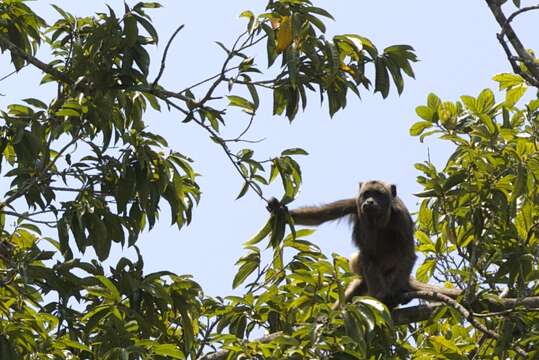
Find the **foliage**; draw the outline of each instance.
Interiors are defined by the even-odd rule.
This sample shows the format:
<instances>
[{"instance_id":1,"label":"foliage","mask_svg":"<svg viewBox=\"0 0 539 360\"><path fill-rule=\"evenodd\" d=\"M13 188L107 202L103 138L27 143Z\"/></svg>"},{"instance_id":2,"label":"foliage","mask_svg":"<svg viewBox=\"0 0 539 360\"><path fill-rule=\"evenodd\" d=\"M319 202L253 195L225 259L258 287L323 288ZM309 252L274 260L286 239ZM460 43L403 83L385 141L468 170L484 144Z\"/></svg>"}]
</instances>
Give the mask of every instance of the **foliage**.
<instances>
[{"instance_id":1,"label":"foliage","mask_svg":"<svg viewBox=\"0 0 539 360\"><path fill-rule=\"evenodd\" d=\"M493 91L485 89L477 97L463 96L457 102L443 101L434 94L428 96L427 105L415 109L423 121L414 124L410 132L421 139L436 134L456 147L441 172L431 162L420 163L415 166L423 173L417 178L426 190L416 195L423 198L418 215L417 235L420 250L427 256L418 271L418 276L424 280L434 277L439 281L452 283L466 290L464 302L509 290L506 296L520 298L539 295L538 229L539 211L537 192L539 173L538 141L539 137L539 99L533 98L520 108L515 105L526 92L527 87L523 78L513 74L500 74L493 77L506 97L497 103ZM482 347L484 356L491 357L507 349L511 342L535 345L539 331L537 314L516 310L504 319L490 318L491 328L500 329L504 339L496 344ZM478 340L473 337L463 341L473 343Z\"/></svg>"},{"instance_id":2,"label":"foliage","mask_svg":"<svg viewBox=\"0 0 539 360\"><path fill-rule=\"evenodd\" d=\"M188 226L201 196L195 165L188 155L169 149L165 137L148 131L149 110L160 111L164 106L186 126L201 126L234 167L243 182L238 198L251 189L265 201L263 187L280 179L283 205L294 200L302 180L297 156L308 154L302 148L286 149L269 160L256 160L254 148L241 148L265 94L272 94L274 115L282 115L293 121L314 91L327 104L330 116L346 106L349 92L359 96L361 87L387 96L391 87L403 92L403 73L412 78L415 55L410 45L392 45L380 52L370 40L350 33L327 38L325 21L333 16L305 0L268 1L265 13L241 12L248 26L233 45L218 43L224 52L222 69L213 77L182 89L166 89L159 83L166 70L167 50L182 26L168 40L158 73L151 76L149 48L160 40L148 12L161 6L153 1L126 6L120 16L111 8L90 17L78 18L55 6L59 19L49 26L23 0L5 0L0 3L0 50L10 58L16 71L30 66L43 72L42 82L56 85L56 96L51 99L27 98L0 111L0 172L12 180L0 203L0 359L32 358L107 359L184 359L215 358L412 358L424 359L513 358L525 351L533 359L539 336L537 311L526 309L519 300L539 295L537 179L538 175L539 100L528 92L535 69L525 54L514 74L500 74L493 77L506 97L498 103L492 89L451 102L429 94L426 105L416 108L420 120L409 131L423 141L433 134L453 145L454 151L441 171L429 162L417 164L422 202L417 218L418 250L426 256L416 275L424 282L432 278L467 290L457 303L438 307L430 321L403 325L380 302L365 296L332 311L332 304L343 296L345 286L352 278L346 259L334 253L330 259L307 239L313 230L296 229L285 212L275 212L258 233L245 243L246 254L239 259L233 287L245 287L243 296L208 298L192 277L164 271L147 274L137 244L140 233L151 229L159 219L161 207L166 206L177 229ZM238 137L226 138L227 109L241 108L250 122ZM112 245L136 249L137 259L122 258L107 270L105 266ZM501 294L518 300L510 310L487 312L486 299L498 301ZM259 46L265 46L268 71L259 68L253 55ZM46 63L35 56L42 42L50 47L52 60ZM82 253L94 251L97 259L82 261ZM58 232L54 238L44 235L46 225ZM473 309L469 314L461 311L463 306Z\"/></svg>"},{"instance_id":3,"label":"foliage","mask_svg":"<svg viewBox=\"0 0 539 360\"><path fill-rule=\"evenodd\" d=\"M403 89L403 74L414 77L410 64L417 60L411 47L397 44L380 52L370 40L350 33L326 39L324 19L333 19L328 12L305 1L270 1L263 15L245 11L240 15L247 20L247 29L232 46L218 43L225 52L222 69L213 78L181 89L167 90L159 83L166 66L166 49L158 73L150 78L150 57L148 48L160 40L148 12L161 6L155 2L141 2L131 7L126 4L122 15L109 8L92 16L79 18L54 5L58 18L51 26L31 10L31 3L23 0L7 0L0 2L0 50L10 58L16 72L30 66L43 72L42 82L56 86L56 96L50 99L27 98L0 111L0 170L11 182L0 203L1 256L0 357L4 359L31 358L131 359L138 358L199 358L209 345L220 343L213 327L239 341L258 324L262 325L279 313L270 311L273 301L263 300L265 314L255 323L235 317L237 307L250 299L213 299L203 296L202 290L190 277L164 272L145 274L141 253L136 260L123 258L108 270L103 266L114 244L135 248L141 232L152 228L158 220L161 208L165 204L179 229L189 224L201 195L193 162L187 155L168 148L166 138L147 129L148 110L160 111L164 105L183 123L206 129L209 139L220 146L245 183L238 198L251 188L263 199L262 187L280 177L284 191L283 202L293 201L301 181L301 172L295 156L307 154L303 149L287 149L267 162L255 160L253 149L231 149L231 145L241 143L250 125L237 137L228 141L223 135L227 108L240 107L253 122L260 104L260 91L273 94L273 113L293 120L300 109L307 107L308 91L319 93L320 99L327 102L330 115L345 107L349 90L359 96L360 86L388 96L392 81L399 94ZM251 54L261 45L265 45L270 72L260 70ZM43 43L51 50L48 64L35 56ZM367 302L363 310L379 323L380 316ZM54 238L42 235L45 226L58 230ZM97 258L88 262L80 259L91 249ZM235 281L238 286L249 273L245 268ZM321 259L322 255L317 251L304 261ZM225 94L229 104L217 101ZM275 77L262 79L267 73L275 73ZM290 291L291 285L284 286L280 291ZM181 26L167 44L167 50ZM275 226L284 230L284 221ZM280 282L271 286L277 291Z\"/></svg>"}]
</instances>

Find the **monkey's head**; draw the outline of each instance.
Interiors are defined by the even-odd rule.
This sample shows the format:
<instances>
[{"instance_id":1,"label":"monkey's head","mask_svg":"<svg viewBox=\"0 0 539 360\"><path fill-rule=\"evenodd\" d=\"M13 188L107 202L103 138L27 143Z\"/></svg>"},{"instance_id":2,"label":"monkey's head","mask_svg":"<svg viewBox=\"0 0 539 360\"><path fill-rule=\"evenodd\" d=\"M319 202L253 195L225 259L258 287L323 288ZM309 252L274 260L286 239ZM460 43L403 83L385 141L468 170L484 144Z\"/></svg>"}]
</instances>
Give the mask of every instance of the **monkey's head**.
<instances>
[{"instance_id":1,"label":"monkey's head","mask_svg":"<svg viewBox=\"0 0 539 360\"><path fill-rule=\"evenodd\" d=\"M368 224L377 228L382 228L388 225L391 217L392 203L397 194L395 185L386 183L382 181L373 180L371 181L363 182L359 184L359 193L357 201L358 216L362 219L366 219Z\"/></svg>"}]
</instances>

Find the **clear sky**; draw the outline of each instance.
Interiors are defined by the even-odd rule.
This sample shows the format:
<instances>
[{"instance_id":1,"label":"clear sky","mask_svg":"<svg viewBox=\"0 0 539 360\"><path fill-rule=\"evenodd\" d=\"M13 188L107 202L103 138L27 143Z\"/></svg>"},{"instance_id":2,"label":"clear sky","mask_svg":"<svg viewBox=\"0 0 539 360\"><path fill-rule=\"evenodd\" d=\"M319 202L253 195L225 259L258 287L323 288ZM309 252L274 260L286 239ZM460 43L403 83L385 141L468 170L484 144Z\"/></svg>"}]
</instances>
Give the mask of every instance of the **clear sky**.
<instances>
[{"instance_id":1,"label":"clear sky","mask_svg":"<svg viewBox=\"0 0 539 360\"><path fill-rule=\"evenodd\" d=\"M412 195L421 190L415 179L418 173L413 164L429 158L440 167L452 150L448 144L429 139L425 145L409 135L409 128L417 120L414 107L424 104L428 92L434 92L444 99L455 100L463 94L476 95L485 87L496 87L491 78L495 73L511 71L507 61L495 37L498 27L484 1L459 0L445 1L408 0L410 1L314 1L314 5L328 9L337 20L326 22L329 34L354 33L369 37L379 49L395 44L410 44L416 49L420 62L415 64L416 80L406 79L404 93L399 97L393 89L389 98L383 101L381 96L363 92L361 100L350 96L348 107L331 119L325 106L320 106L316 96L311 97L308 109L291 124L284 118L271 116L271 95L262 96L263 103L249 137L255 139L265 137L266 141L253 147L262 160L290 147L302 147L311 154L300 159L304 181L301 193L294 205L318 204L356 195L358 182L367 179L383 179L397 184L399 194L412 212L418 209L418 199ZM146 272L168 270L181 274L192 274L209 295L231 295L232 279L236 271L235 262L244 252L241 245L264 224L268 216L264 202L253 194L234 200L242 185L242 181L219 148L208 139L202 130L190 124L182 124L176 114L164 112L160 114L151 113L146 118L151 130L165 136L170 146L195 160L194 167L201 175L199 182L203 195L191 225L179 232L169 225L168 210L165 205L161 223L138 242L145 259ZM224 56L214 41L230 44L245 27L245 21L237 17L245 9L261 13L266 1L183 1L163 0L164 7L150 12L161 39L159 46L152 51L154 75L167 39L178 25L185 24L169 53L167 67L162 82L169 90L180 90L218 72ZM37 87L39 75L25 68L19 75L0 81L0 108L25 97L50 98L51 88ZM101 1L38 1L27 3L51 24L58 16L49 4L54 3L76 15L87 15L97 11L106 11L105 2L122 13L123 2L117 0ZM310 239L320 245L327 255L335 252L347 255L354 250L350 242L351 230L345 222L325 225ZM537 18L533 14L516 23L523 40L537 51ZM226 119L231 125L229 134L235 135L248 119L239 112L230 112ZM0 58L0 78L8 72L8 57L4 53ZM266 65L263 47L257 62L263 69ZM280 197L279 187L272 187L266 195ZM123 255L120 248L114 248L112 261Z\"/></svg>"}]
</instances>

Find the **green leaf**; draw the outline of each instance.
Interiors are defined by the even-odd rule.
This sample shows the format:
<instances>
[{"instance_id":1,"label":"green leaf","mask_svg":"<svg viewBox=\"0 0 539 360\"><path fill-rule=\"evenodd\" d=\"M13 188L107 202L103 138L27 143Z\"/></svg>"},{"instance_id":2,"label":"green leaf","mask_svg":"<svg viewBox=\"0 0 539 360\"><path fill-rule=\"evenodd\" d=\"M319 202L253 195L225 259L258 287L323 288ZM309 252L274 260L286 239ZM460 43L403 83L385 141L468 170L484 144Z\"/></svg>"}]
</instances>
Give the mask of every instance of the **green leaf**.
<instances>
[{"instance_id":1,"label":"green leaf","mask_svg":"<svg viewBox=\"0 0 539 360\"><path fill-rule=\"evenodd\" d=\"M499 83L499 90L502 90L507 89L512 87L525 85L525 81L520 75L509 73L503 73L495 75L492 79L495 81Z\"/></svg>"},{"instance_id":2,"label":"green leaf","mask_svg":"<svg viewBox=\"0 0 539 360\"><path fill-rule=\"evenodd\" d=\"M23 228L31 231L41 236L42 235L41 231L38 226L37 226L34 224L27 223L23 223L19 225L18 224L18 228Z\"/></svg>"},{"instance_id":3,"label":"green leaf","mask_svg":"<svg viewBox=\"0 0 539 360\"><path fill-rule=\"evenodd\" d=\"M495 104L495 100L493 92L489 89L484 89L480 94L477 99L476 101L476 105L478 113L486 113L490 111L494 105Z\"/></svg>"},{"instance_id":4,"label":"green leaf","mask_svg":"<svg viewBox=\"0 0 539 360\"><path fill-rule=\"evenodd\" d=\"M159 37L157 32L151 22L144 18L144 17L134 14L133 16L135 17L138 23L142 25L142 27L146 30L153 40L154 42L158 42Z\"/></svg>"},{"instance_id":5,"label":"green leaf","mask_svg":"<svg viewBox=\"0 0 539 360\"><path fill-rule=\"evenodd\" d=\"M75 110L76 109L67 108L63 108L55 113L56 116L76 117L80 117L81 113Z\"/></svg>"},{"instance_id":6,"label":"green leaf","mask_svg":"<svg viewBox=\"0 0 539 360\"><path fill-rule=\"evenodd\" d=\"M432 241L429 236L422 231L418 230L415 232L415 236L418 241L418 250L424 253L432 252L432 253L436 252L435 247ZM424 226L424 220L423 222L422 226L423 224Z\"/></svg>"},{"instance_id":7,"label":"green leaf","mask_svg":"<svg viewBox=\"0 0 539 360\"><path fill-rule=\"evenodd\" d=\"M422 263L418 269L417 268L416 274L417 280L427 283L432 276L433 273L436 266L436 261L433 259L426 259L423 264Z\"/></svg>"},{"instance_id":8,"label":"green leaf","mask_svg":"<svg viewBox=\"0 0 539 360\"><path fill-rule=\"evenodd\" d=\"M138 35L137 19L131 14L127 14L124 18L124 32L126 44L129 48L133 46L137 43Z\"/></svg>"},{"instance_id":9,"label":"green leaf","mask_svg":"<svg viewBox=\"0 0 539 360\"><path fill-rule=\"evenodd\" d=\"M388 71L386 66L384 62L380 57L375 60L375 92L381 92L383 98L386 98L388 96L390 87Z\"/></svg>"},{"instance_id":10,"label":"green leaf","mask_svg":"<svg viewBox=\"0 0 539 360\"><path fill-rule=\"evenodd\" d=\"M249 19L249 20L253 18L254 16L253 12L249 10L244 10L246 11L241 12L239 16L241 18L243 17Z\"/></svg>"},{"instance_id":11,"label":"green leaf","mask_svg":"<svg viewBox=\"0 0 539 360\"><path fill-rule=\"evenodd\" d=\"M326 28L324 23L318 18L314 16L309 14L304 14L305 18L312 24L317 27L320 31L320 32L324 33L326 32Z\"/></svg>"},{"instance_id":12,"label":"green leaf","mask_svg":"<svg viewBox=\"0 0 539 360\"><path fill-rule=\"evenodd\" d=\"M140 2L135 5L135 8L139 7L142 8L161 8L162 6L160 3L156 2Z\"/></svg>"},{"instance_id":13,"label":"green leaf","mask_svg":"<svg viewBox=\"0 0 539 360\"><path fill-rule=\"evenodd\" d=\"M281 152L281 156L298 155L308 155L308 152L303 149L299 148L290 148L292 149L287 149Z\"/></svg>"},{"instance_id":14,"label":"green leaf","mask_svg":"<svg viewBox=\"0 0 539 360\"><path fill-rule=\"evenodd\" d=\"M255 109L255 105L253 103L242 97L233 95L229 95L231 96L227 96L227 97L229 101L229 106L234 106L242 108L248 112L248 113L252 113Z\"/></svg>"},{"instance_id":15,"label":"green leaf","mask_svg":"<svg viewBox=\"0 0 539 360\"><path fill-rule=\"evenodd\" d=\"M259 256L254 258L250 259L242 264L239 269L233 280L233 284L232 285L233 289L237 288L240 285L245 281L247 277L253 273L260 265L260 260Z\"/></svg>"},{"instance_id":16,"label":"green leaf","mask_svg":"<svg viewBox=\"0 0 539 360\"><path fill-rule=\"evenodd\" d=\"M34 112L30 107L22 105L16 104L11 104L7 106L10 114L22 116L32 115Z\"/></svg>"},{"instance_id":17,"label":"green leaf","mask_svg":"<svg viewBox=\"0 0 539 360\"><path fill-rule=\"evenodd\" d=\"M478 112L477 111L475 98L472 97L467 95L463 95L462 97L461 95L461 101L463 102L467 109L474 113Z\"/></svg>"},{"instance_id":18,"label":"green leaf","mask_svg":"<svg viewBox=\"0 0 539 360\"><path fill-rule=\"evenodd\" d=\"M427 100L427 106L433 110L433 111L437 111L442 102L441 101L439 97L435 94L433 93L429 93Z\"/></svg>"},{"instance_id":19,"label":"green leaf","mask_svg":"<svg viewBox=\"0 0 539 360\"><path fill-rule=\"evenodd\" d=\"M253 237L246 242L245 241L244 246L251 246L257 244L269 234L272 228L272 221L271 219L266 222L266 223L263 227L263 228L258 231Z\"/></svg>"},{"instance_id":20,"label":"green leaf","mask_svg":"<svg viewBox=\"0 0 539 360\"><path fill-rule=\"evenodd\" d=\"M148 53L142 46L138 45L133 47L134 53L134 60L139 68L145 76L148 76L150 60L150 58Z\"/></svg>"},{"instance_id":21,"label":"green leaf","mask_svg":"<svg viewBox=\"0 0 539 360\"><path fill-rule=\"evenodd\" d=\"M253 101L253 110L255 110L259 107L260 99L259 101L259 96L255 86L253 84L249 83L248 82L247 87L248 89Z\"/></svg>"},{"instance_id":22,"label":"green leaf","mask_svg":"<svg viewBox=\"0 0 539 360\"><path fill-rule=\"evenodd\" d=\"M89 238L100 261L107 259L109 255L111 246L111 240L108 235L108 231L103 221L97 216L92 216L90 225L89 230Z\"/></svg>"},{"instance_id":23,"label":"green leaf","mask_svg":"<svg viewBox=\"0 0 539 360\"><path fill-rule=\"evenodd\" d=\"M318 7L308 6L303 9L307 12L312 13L313 13L335 20L331 14L325 10Z\"/></svg>"},{"instance_id":24,"label":"green leaf","mask_svg":"<svg viewBox=\"0 0 539 360\"><path fill-rule=\"evenodd\" d=\"M163 356L176 359L185 359L185 356L182 351L177 348L176 345L170 344L160 344L152 347L152 352L156 355Z\"/></svg>"},{"instance_id":25,"label":"green leaf","mask_svg":"<svg viewBox=\"0 0 539 360\"><path fill-rule=\"evenodd\" d=\"M449 190L455 186L463 182L467 177L468 170L463 170L455 173L450 176L446 181L443 186L443 191L445 192Z\"/></svg>"},{"instance_id":26,"label":"green leaf","mask_svg":"<svg viewBox=\"0 0 539 360\"><path fill-rule=\"evenodd\" d=\"M245 195L249 188L249 182L246 181L242 187L242 188L236 198L237 201L239 199Z\"/></svg>"},{"instance_id":27,"label":"green leaf","mask_svg":"<svg viewBox=\"0 0 539 360\"><path fill-rule=\"evenodd\" d=\"M493 119L489 116L485 114L481 114L480 116L479 114L479 118L483 124L487 127L488 131L490 134L494 134L496 132L497 128L497 127Z\"/></svg>"},{"instance_id":28,"label":"green leaf","mask_svg":"<svg viewBox=\"0 0 539 360\"><path fill-rule=\"evenodd\" d=\"M513 87L508 90L507 90L505 102L506 106L512 107L513 106L519 101L526 92L528 88L526 84L521 84L521 85Z\"/></svg>"},{"instance_id":29,"label":"green leaf","mask_svg":"<svg viewBox=\"0 0 539 360\"><path fill-rule=\"evenodd\" d=\"M23 99L23 101L38 108L46 110L48 107L47 105L40 100L39 99L31 98L25 98L27 99Z\"/></svg>"},{"instance_id":30,"label":"green leaf","mask_svg":"<svg viewBox=\"0 0 539 360\"><path fill-rule=\"evenodd\" d=\"M438 191L433 189L434 190L429 190L419 193L413 194L418 197L423 198L433 197L439 195L439 193Z\"/></svg>"},{"instance_id":31,"label":"green leaf","mask_svg":"<svg viewBox=\"0 0 539 360\"><path fill-rule=\"evenodd\" d=\"M350 309L345 312L344 317L344 324L347 337L348 336L353 340L357 342L363 342L364 340L363 328L362 324L358 320L358 316L354 316L354 309Z\"/></svg>"},{"instance_id":32,"label":"green leaf","mask_svg":"<svg viewBox=\"0 0 539 360\"><path fill-rule=\"evenodd\" d=\"M96 277L105 287L108 290L112 300L118 302L122 299L120 293L116 287L112 282L111 280L106 277L102 275L97 275Z\"/></svg>"},{"instance_id":33,"label":"green leaf","mask_svg":"<svg viewBox=\"0 0 539 360\"><path fill-rule=\"evenodd\" d=\"M286 228L286 220L284 216L281 212L277 212L273 217L271 234L270 239L269 245L273 247L274 249L278 247L282 240L283 240Z\"/></svg>"},{"instance_id":34,"label":"green leaf","mask_svg":"<svg viewBox=\"0 0 539 360\"><path fill-rule=\"evenodd\" d=\"M421 134L424 130L429 128L433 126L432 122L428 121L419 121L421 122L417 122L410 128L410 132L409 130L411 136L417 136Z\"/></svg>"},{"instance_id":35,"label":"green leaf","mask_svg":"<svg viewBox=\"0 0 539 360\"><path fill-rule=\"evenodd\" d=\"M309 236L316 232L316 230L314 229L301 229L293 233L289 234L284 240L284 242L289 242L298 241L300 238Z\"/></svg>"},{"instance_id":36,"label":"green leaf","mask_svg":"<svg viewBox=\"0 0 539 360\"><path fill-rule=\"evenodd\" d=\"M462 355L462 353L458 346L453 342L447 339L442 336L429 336L429 341L436 343L442 347L443 349L447 349L454 353L461 355Z\"/></svg>"}]
</instances>

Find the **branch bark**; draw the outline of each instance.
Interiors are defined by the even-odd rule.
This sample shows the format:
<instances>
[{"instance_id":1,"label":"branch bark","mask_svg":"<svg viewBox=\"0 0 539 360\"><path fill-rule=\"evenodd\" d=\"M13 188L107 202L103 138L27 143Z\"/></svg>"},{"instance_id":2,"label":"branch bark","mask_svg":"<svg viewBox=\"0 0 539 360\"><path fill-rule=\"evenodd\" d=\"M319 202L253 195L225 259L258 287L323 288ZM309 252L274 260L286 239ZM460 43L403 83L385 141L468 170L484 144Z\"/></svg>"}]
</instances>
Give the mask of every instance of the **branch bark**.
<instances>
[{"instance_id":1,"label":"branch bark","mask_svg":"<svg viewBox=\"0 0 539 360\"><path fill-rule=\"evenodd\" d=\"M526 49L517 35L514 31L511 25L511 21L518 15L526 11L534 10L538 7L531 7L517 11L512 15L508 19L503 12L497 0L485 0L488 6L501 28L501 32L498 35L498 39L507 54L514 71L525 78L534 86L539 87L539 64L536 63L534 58ZM532 76L528 76L516 66L508 48L504 40L505 35L518 56L519 60L522 61Z\"/></svg>"}]
</instances>

